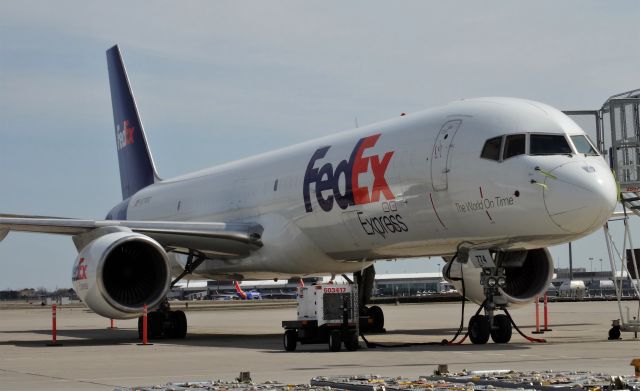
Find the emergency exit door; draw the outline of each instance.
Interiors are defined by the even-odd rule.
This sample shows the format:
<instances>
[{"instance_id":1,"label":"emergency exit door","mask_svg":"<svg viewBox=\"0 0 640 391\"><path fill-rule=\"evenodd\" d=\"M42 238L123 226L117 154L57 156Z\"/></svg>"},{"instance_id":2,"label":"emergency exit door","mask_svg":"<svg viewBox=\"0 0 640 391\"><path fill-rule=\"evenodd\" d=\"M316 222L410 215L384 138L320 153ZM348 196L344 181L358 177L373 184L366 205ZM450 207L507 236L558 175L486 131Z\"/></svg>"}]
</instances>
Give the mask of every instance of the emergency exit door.
<instances>
[{"instance_id":1,"label":"emergency exit door","mask_svg":"<svg viewBox=\"0 0 640 391\"><path fill-rule=\"evenodd\" d=\"M431 177L433 189L435 191L443 191L448 189L448 173L450 169L451 150L454 146L452 142L457 132L461 125L462 120L450 120L444 124L437 135L434 144L431 157Z\"/></svg>"}]
</instances>

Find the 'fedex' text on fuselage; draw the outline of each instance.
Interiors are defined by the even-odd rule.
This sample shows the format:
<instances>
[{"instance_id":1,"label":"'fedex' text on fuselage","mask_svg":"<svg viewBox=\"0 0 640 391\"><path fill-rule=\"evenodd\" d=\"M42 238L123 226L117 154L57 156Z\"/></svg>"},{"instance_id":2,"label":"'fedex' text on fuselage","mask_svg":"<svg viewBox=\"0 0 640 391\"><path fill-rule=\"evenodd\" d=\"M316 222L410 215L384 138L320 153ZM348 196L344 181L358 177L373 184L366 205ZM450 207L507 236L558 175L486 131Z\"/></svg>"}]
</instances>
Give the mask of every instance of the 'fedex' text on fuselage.
<instances>
[{"instance_id":1,"label":"'fedex' text on fuselage","mask_svg":"<svg viewBox=\"0 0 640 391\"><path fill-rule=\"evenodd\" d=\"M380 201L381 195L388 200L393 200L394 196L386 181L385 174L394 152L392 151L386 152L380 159L380 155L363 156L365 151L375 146L381 134L377 134L360 139L356 144L349 159L340 161L335 169L331 163L326 163L320 168L316 168L316 162L325 157L331 146L322 147L316 150L308 163L303 182L303 195L306 212L313 212L310 196L310 190L311 184L315 184L315 193L318 204L323 211L331 211L335 202L343 210L352 205L361 205ZM371 167L373 182L371 188L360 184L360 174L367 173ZM345 179L345 190L342 194L338 183L342 174ZM323 198L323 191L331 190L333 194Z\"/></svg>"}]
</instances>

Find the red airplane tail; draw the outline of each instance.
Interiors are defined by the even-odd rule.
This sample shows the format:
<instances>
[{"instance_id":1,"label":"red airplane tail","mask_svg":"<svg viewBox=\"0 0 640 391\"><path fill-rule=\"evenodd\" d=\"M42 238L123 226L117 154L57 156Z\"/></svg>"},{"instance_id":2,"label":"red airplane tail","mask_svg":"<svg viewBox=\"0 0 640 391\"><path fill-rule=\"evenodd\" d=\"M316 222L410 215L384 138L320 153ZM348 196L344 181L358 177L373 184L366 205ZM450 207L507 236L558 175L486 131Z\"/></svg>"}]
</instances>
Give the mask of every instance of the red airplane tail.
<instances>
[{"instance_id":1,"label":"red airplane tail","mask_svg":"<svg viewBox=\"0 0 640 391\"><path fill-rule=\"evenodd\" d=\"M240 287L238 282L234 280L234 284L237 295L242 299L245 300L247 299L247 295Z\"/></svg>"}]
</instances>

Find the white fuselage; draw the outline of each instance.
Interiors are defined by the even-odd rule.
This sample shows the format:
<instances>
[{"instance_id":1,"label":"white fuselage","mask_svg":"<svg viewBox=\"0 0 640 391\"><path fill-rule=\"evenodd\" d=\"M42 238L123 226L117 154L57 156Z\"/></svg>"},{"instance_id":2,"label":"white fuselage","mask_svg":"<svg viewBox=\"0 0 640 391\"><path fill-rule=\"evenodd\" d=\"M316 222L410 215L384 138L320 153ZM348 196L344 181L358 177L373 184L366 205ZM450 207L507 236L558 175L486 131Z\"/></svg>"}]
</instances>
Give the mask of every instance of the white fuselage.
<instances>
[{"instance_id":1,"label":"white fuselage","mask_svg":"<svg viewBox=\"0 0 640 391\"><path fill-rule=\"evenodd\" d=\"M203 277L238 276L242 278L268 278L358 271L377 259L454 254L459 244L465 242L472 246L497 249L533 249L570 241L594 231L606 221L616 205L616 186L607 164L601 156L577 153L570 136L585 134L573 121L557 110L541 103L509 98L485 98L455 102L448 105L329 136L287 148L156 183L141 190L130 198L127 214L128 220L185 221L235 221L254 222L264 226L263 247L244 259L209 259L196 272ZM565 135L574 153L536 155L524 154L497 160L481 158L483 147L490 138L515 134L526 134L529 148L529 134Z\"/></svg>"}]
</instances>

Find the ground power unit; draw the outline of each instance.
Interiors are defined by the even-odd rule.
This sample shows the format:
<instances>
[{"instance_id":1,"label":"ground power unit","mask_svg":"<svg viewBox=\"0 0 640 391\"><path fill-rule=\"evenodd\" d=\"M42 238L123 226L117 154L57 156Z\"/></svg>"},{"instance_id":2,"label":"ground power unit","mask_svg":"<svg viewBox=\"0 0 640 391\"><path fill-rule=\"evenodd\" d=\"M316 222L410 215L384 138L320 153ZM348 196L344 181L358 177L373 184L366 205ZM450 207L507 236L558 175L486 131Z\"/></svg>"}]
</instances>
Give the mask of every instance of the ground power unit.
<instances>
[{"instance_id":1,"label":"ground power unit","mask_svg":"<svg viewBox=\"0 0 640 391\"><path fill-rule=\"evenodd\" d=\"M297 301L297 320L291 321L283 321L282 325L285 330L283 340L285 350L292 351L296 349L298 342L302 344L310 344L327 343L330 351L340 351L342 344L348 350L357 350L359 334L358 325L358 293L356 284L320 284L298 288Z\"/></svg>"}]
</instances>

